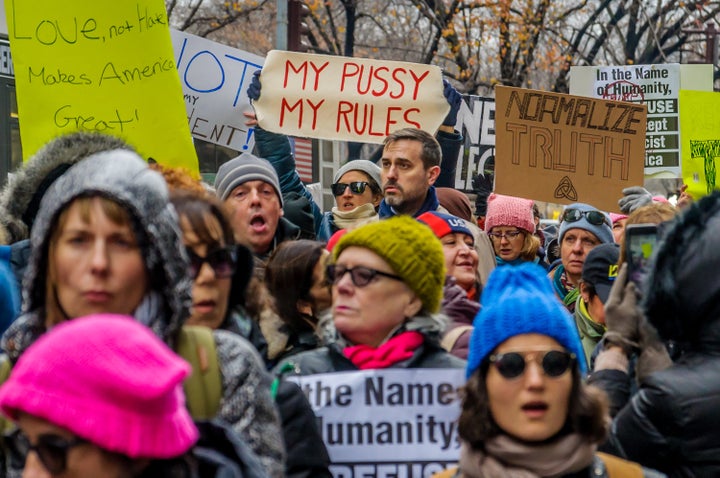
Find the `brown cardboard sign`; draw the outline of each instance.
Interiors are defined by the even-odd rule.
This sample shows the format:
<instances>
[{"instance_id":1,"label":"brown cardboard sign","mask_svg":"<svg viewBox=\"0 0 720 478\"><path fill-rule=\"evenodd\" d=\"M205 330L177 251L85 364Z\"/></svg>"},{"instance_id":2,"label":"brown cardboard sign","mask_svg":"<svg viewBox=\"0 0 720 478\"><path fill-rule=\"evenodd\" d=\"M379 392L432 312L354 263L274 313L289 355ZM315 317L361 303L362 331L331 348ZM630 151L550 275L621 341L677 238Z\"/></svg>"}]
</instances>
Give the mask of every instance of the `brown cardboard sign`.
<instances>
[{"instance_id":1,"label":"brown cardboard sign","mask_svg":"<svg viewBox=\"0 0 720 478\"><path fill-rule=\"evenodd\" d=\"M617 211L623 187L643 185L647 107L645 105L518 88L498 86L496 90L496 144L495 189L497 193L563 204L583 202L607 211Z\"/></svg>"}]
</instances>

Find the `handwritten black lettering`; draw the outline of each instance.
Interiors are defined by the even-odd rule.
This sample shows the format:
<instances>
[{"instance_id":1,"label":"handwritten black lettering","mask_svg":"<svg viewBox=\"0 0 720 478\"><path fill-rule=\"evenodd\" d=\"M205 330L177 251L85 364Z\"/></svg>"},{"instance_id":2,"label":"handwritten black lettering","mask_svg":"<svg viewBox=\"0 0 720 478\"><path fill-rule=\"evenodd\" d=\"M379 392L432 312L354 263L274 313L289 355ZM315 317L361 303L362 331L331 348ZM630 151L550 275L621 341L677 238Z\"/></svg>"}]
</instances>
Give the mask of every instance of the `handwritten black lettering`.
<instances>
[{"instance_id":1,"label":"handwritten black lettering","mask_svg":"<svg viewBox=\"0 0 720 478\"><path fill-rule=\"evenodd\" d=\"M64 105L57 109L54 115L54 124L59 128L73 127L78 130L85 131L94 131L98 132L113 131L123 132L126 126L139 121L138 109L134 109L132 115L124 116L115 108L114 117L106 118L101 118L91 115L85 115L72 112L72 105Z\"/></svg>"},{"instance_id":2,"label":"handwritten black lettering","mask_svg":"<svg viewBox=\"0 0 720 478\"><path fill-rule=\"evenodd\" d=\"M60 70L60 68L53 72L47 71L45 67L43 67L38 71L34 71L33 67L28 67L29 83L32 83L34 78L39 78L45 86L60 85L60 84L71 85L89 85L93 83L86 73L82 73L78 75L73 73L67 73Z\"/></svg>"},{"instance_id":3,"label":"handwritten black lettering","mask_svg":"<svg viewBox=\"0 0 720 478\"><path fill-rule=\"evenodd\" d=\"M505 117L512 118L533 122L546 122L549 117L554 124L564 124L569 126L608 131L615 133L636 134L635 124L640 122L639 114L644 111L644 107L639 105L605 102L600 102L596 100L581 98L556 101L555 95L546 95L540 92L533 92L525 93L512 90L505 112Z\"/></svg>"},{"instance_id":4,"label":"handwritten black lettering","mask_svg":"<svg viewBox=\"0 0 720 478\"><path fill-rule=\"evenodd\" d=\"M170 58L161 58L151 64L135 67L120 69L112 62L106 63L100 74L98 85L102 86L103 82L112 80L117 81L123 85L128 83L150 78L159 74L166 72L176 72L174 61Z\"/></svg>"}]
</instances>

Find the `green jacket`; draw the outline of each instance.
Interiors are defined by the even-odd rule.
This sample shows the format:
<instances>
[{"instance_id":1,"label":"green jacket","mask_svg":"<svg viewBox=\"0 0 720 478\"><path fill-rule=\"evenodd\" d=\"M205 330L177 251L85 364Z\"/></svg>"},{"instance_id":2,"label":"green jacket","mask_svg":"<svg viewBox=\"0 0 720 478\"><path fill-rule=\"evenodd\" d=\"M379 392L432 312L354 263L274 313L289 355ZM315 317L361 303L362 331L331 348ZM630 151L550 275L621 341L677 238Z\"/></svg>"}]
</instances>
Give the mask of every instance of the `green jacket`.
<instances>
[{"instance_id":1,"label":"green jacket","mask_svg":"<svg viewBox=\"0 0 720 478\"><path fill-rule=\"evenodd\" d=\"M575 321L581 340L585 354L585 358L589 369L591 365L591 356L593 351L602 338L606 330L605 326L593 320L590 316L585 303L580 295L576 303L574 315Z\"/></svg>"}]
</instances>

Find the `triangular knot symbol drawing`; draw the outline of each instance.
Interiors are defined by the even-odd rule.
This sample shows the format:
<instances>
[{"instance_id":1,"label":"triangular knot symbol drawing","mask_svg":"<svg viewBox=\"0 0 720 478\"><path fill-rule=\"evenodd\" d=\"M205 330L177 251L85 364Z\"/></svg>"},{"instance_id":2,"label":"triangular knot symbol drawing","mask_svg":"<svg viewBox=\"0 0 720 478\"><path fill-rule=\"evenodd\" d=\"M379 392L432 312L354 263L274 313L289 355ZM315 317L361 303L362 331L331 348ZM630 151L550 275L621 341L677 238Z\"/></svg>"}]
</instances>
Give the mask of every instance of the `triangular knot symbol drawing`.
<instances>
[{"instance_id":1,"label":"triangular knot symbol drawing","mask_svg":"<svg viewBox=\"0 0 720 478\"><path fill-rule=\"evenodd\" d=\"M565 198L575 203L578 199L577 192L570 179L566 176L564 176L556 188L554 194L554 198Z\"/></svg>"}]
</instances>

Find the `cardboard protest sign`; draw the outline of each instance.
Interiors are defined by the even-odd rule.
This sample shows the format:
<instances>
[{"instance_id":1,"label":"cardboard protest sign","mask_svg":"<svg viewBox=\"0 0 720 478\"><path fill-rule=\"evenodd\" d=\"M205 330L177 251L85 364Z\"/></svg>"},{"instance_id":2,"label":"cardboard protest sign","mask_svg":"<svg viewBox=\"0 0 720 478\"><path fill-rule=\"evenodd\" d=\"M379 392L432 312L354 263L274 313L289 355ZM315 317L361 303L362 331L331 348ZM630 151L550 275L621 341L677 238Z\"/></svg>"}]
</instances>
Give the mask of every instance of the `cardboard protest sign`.
<instances>
[{"instance_id":1,"label":"cardboard protest sign","mask_svg":"<svg viewBox=\"0 0 720 478\"><path fill-rule=\"evenodd\" d=\"M381 143L390 132L407 127L415 127L434 134L449 111L449 105L444 97L441 70L435 66L411 63L276 51L270 51L261 74L262 96L254 104L260 126L270 131L295 136L374 143Z\"/></svg>"},{"instance_id":2,"label":"cardboard protest sign","mask_svg":"<svg viewBox=\"0 0 720 478\"><path fill-rule=\"evenodd\" d=\"M622 188L643 184L644 151L647 109L645 105L597 99L525 89L497 86L496 91L496 144L495 189L498 193L563 204L583 202L608 211L618 211L617 201L622 195Z\"/></svg>"},{"instance_id":3,"label":"cardboard protest sign","mask_svg":"<svg viewBox=\"0 0 720 478\"><path fill-rule=\"evenodd\" d=\"M680 121L682 149L682 175L684 182L688 187L688 193L697 199L720 188L720 178L718 174L716 165L720 158L720 117L717 112L720 107L720 93L680 90Z\"/></svg>"},{"instance_id":4,"label":"cardboard protest sign","mask_svg":"<svg viewBox=\"0 0 720 478\"><path fill-rule=\"evenodd\" d=\"M73 0L61 2L46 0L33 1L7 0L5 4L15 70L23 154L27 158L55 136L76 131L100 132L120 137L135 147L142 156L154 158L158 163L185 167L193 171L198 171L197 157L188 128L180 82L175 64L164 3L160 0L140 0L131 3L102 0L92 2Z\"/></svg>"},{"instance_id":5,"label":"cardboard protest sign","mask_svg":"<svg viewBox=\"0 0 720 478\"><path fill-rule=\"evenodd\" d=\"M287 378L298 383L305 393L318 418L318 424L332 462L331 471L336 478L346 478L370 476L389 476L426 477L456 464L460 455L456 421L460 411L460 405L455 392L465 381L463 369L384 369L313 375Z\"/></svg>"},{"instance_id":6,"label":"cardboard protest sign","mask_svg":"<svg viewBox=\"0 0 720 478\"><path fill-rule=\"evenodd\" d=\"M264 58L193 35L175 30L171 30L177 68L180 76L190 130L193 137L239 151L253 150L253 128L247 128L242 112L252 110L246 91L251 81L253 73L262 67Z\"/></svg>"},{"instance_id":7,"label":"cardboard protest sign","mask_svg":"<svg viewBox=\"0 0 720 478\"><path fill-rule=\"evenodd\" d=\"M680 177L681 162L678 95L681 88L699 90L712 91L712 65L696 65L662 64L660 65L636 65L572 67L571 74L570 93L612 100L627 101L647 105L648 111L646 138L645 176L659 178Z\"/></svg>"}]
</instances>

